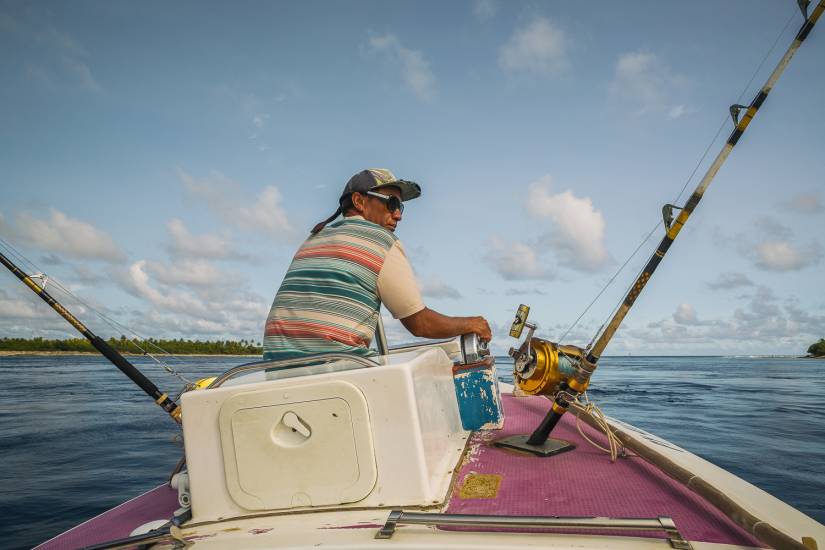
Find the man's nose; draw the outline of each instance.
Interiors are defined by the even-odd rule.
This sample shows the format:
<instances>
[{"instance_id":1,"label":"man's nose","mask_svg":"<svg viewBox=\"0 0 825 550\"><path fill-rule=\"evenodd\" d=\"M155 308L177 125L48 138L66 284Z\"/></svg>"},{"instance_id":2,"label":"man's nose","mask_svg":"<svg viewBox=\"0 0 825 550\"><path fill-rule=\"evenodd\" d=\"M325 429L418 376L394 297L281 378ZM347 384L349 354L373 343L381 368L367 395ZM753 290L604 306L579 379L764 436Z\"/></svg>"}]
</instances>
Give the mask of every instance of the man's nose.
<instances>
[{"instance_id":1,"label":"man's nose","mask_svg":"<svg viewBox=\"0 0 825 550\"><path fill-rule=\"evenodd\" d=\"M397 209L392 212L392 216L394 220L400 221L402 218L402 213L400 209Z\"/></svg>"}]
</instances>

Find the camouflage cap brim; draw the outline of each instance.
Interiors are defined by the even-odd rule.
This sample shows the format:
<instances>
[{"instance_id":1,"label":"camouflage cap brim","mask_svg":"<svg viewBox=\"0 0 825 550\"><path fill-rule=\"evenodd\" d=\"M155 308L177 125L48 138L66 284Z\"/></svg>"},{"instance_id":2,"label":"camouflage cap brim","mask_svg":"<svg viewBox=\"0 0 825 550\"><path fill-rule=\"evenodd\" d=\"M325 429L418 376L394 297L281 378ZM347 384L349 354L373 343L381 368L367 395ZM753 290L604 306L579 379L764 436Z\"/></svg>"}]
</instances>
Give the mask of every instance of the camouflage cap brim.
<instances>
[{"instance_id":1,"label":"camouflage cap brim","mask_svg":"<svg viewBox=\"0 0 825 550\"><path fill-rule=\"evenodd\" d=\"M377 184L372 188L375 189L385 186L393 186L400 189L402 202L414 199L421 195L421 188L416 182L398 179L387 169L374 169L367 169L374 179Z\"/></svg>"}]
</instances>

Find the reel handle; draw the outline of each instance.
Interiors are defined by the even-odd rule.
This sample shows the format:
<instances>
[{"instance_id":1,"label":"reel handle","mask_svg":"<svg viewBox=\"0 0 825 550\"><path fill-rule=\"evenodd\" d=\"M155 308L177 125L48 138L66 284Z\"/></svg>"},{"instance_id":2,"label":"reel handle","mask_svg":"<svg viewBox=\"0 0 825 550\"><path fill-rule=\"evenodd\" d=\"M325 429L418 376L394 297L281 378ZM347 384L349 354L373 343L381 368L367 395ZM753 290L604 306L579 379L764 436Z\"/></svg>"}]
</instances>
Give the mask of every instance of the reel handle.
<instances>
[{"instance_id":1,"label":"reel handle","mask_svg":"<svg viewBox=\"0 0 825 550\"><path fill-rule=\"evenodd\" d=\"M476 333L468 333L460 336L460 344L461 360L462 364L469 364L479 362L490 354L487 342L480 340Z\"/></svg>"},{"instance_id":2,"label":"reel handle","mask_svg":"<svg viewBox=\"0 0 825 550\"><path fill-rule=\"evenodd\" d=\"M515 315L515 319L511 327L509 334L512 337L517 339L521 337L522 332L526 324L530 309L530 307L521 303Z\"/></svg>"}]
</instances>

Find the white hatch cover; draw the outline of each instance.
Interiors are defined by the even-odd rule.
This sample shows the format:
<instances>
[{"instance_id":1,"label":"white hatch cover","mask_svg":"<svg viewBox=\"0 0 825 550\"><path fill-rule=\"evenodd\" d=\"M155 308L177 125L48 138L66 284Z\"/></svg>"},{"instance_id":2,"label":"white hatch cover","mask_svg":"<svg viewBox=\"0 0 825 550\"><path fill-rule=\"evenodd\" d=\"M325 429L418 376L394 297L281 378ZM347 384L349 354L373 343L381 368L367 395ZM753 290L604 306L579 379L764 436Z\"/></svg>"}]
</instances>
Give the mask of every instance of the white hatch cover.
<instances>
[{"instance_id":1,"label":"white hatch cover","mask_svg":"<svg viewBox=\"0 0 825 550\"><path fill-rule=\"evenodd\" d=\"M369 495L377 480L374 451L366 399L357 386L341 381L329 381L315 384L239 393L226 400L220 410L219 420L227 488L238 505L250 510L281 509L298 507L334 505L359 501Z\"/></svg>"}]
</instances>

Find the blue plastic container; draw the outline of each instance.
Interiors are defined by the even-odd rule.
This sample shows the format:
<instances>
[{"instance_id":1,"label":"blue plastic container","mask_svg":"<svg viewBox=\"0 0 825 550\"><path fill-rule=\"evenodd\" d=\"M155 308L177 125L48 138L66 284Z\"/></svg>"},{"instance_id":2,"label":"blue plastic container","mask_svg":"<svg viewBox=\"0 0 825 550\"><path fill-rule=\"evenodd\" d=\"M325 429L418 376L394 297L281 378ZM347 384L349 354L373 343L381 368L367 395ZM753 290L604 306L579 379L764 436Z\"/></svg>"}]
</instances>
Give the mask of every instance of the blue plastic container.
<instances>
[{"instance_id":1,"label":"blue plastic container","mask_svg":"<svg viewBox=\"0 0 825 550\"><path fill-rule=\"evenodd\" d=\"M465 430L500 429L504 424L504 418L498 382L495 371L495 363L493 358L488 358L483 361L466 365L457 365L453 367L453 373L456 395L463 427Z\"/></svg>"}]
</instances>

